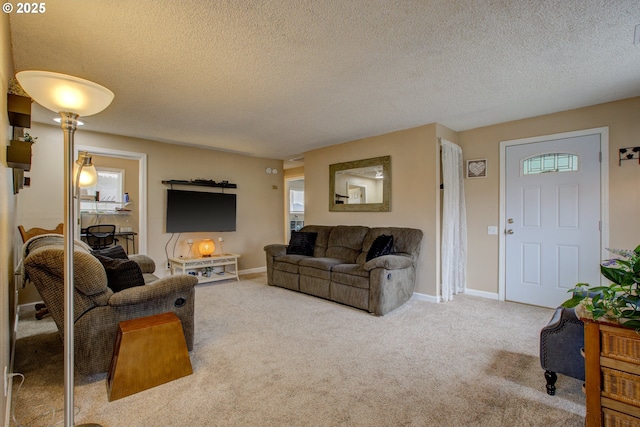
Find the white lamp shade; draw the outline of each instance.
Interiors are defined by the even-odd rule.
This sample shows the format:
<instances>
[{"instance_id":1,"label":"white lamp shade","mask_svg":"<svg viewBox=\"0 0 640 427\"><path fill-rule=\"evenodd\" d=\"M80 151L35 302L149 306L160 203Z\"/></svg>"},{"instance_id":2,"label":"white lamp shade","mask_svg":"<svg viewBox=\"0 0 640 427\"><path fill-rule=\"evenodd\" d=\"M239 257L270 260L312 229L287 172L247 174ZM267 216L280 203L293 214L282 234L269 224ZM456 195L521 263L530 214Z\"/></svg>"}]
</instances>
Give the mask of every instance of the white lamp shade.
<instances>
[{"instance_id":1,"label":"white lamp shade","mask_svg":"<svg viewBox=\"0 0 640 427\"><path fill-rule=\"evenodd\" d=\"M97 172L95 166L91 165L87 166L84 166L81 171L80 176L78 183L79 187L84 188L90 187L94 186L97 182ZM74 165L74 177L77 176L79 166L76 162Z\"/></svg>"},{"instance_id":2,"label":"white lamp shade","mask_svg":"<svg viewBox=\"0 0 640 427\"><path fill-rule=\"evenodd\" d=\"M67 112L74 113L80 116L88 116L99 113L109 106L114 97L114 93L101 85L76 77L48 71L22 71L16 74L16 78L22 87L33 100L44 107L55 112Z\"/></svg>"}]
</instances>

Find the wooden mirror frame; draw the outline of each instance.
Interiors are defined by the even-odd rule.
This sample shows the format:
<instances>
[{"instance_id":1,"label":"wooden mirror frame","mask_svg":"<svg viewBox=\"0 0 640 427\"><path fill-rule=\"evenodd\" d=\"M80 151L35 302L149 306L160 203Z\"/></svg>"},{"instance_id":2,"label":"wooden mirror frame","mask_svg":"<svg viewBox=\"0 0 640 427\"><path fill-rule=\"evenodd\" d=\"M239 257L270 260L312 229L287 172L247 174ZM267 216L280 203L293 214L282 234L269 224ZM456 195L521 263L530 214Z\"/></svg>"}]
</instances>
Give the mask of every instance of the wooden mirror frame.
<instances>
[{"instance_id":1,"label":"wooden mirror frame","mask_svg":"<svg viewBox=\"0 0 640 427\"><path fill-rule=\"evenodd\" d=\"M342 163L333 164L329 166L329 173L330 177L329 188L329 211L336 212L390 212L391 182L391 160L390 156L383 156L374 158L353 161ZM370 167L382 165L383 169L383 191L381 203L346 204L335 203L336 195L335 177L337 172L354 169Z\"/></svg>"}]
</instances>

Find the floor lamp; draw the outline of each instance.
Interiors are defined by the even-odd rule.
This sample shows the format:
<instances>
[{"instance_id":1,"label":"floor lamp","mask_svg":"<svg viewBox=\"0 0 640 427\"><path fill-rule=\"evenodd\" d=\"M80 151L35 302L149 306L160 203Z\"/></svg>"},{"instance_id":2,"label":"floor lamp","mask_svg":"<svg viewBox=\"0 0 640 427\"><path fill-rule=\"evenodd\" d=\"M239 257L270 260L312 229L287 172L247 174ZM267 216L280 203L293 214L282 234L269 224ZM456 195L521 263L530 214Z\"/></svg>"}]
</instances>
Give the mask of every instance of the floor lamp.
<instances>
[{"instance_id":1,"label":"floor lamp","mask_svg":"<svg viewBox=\"0 0 640 427\"><path fill-rule=\"evenodd\" d=\"M103 86L80 78L47 71L23 71L16 74L16 78L22 87L33 100L44 107L60 114L64 138L64 278L64 427L73 427L74 423L74 289L73 271L74 251L74 206L73 201L75 184L73 179L74 151L74 137L78 117L96 114L108 107L114 98L113 92ZM96 424L83 424L87 426Z\"/></svg>"}]
</instances>

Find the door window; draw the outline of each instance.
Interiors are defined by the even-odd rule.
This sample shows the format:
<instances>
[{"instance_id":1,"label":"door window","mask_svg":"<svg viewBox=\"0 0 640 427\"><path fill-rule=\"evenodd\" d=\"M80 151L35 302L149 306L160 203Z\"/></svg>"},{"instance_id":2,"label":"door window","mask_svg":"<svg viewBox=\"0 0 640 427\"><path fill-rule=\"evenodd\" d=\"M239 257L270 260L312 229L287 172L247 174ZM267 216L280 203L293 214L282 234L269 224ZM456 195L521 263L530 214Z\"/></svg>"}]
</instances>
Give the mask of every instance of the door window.
<instances>
[{"instance_id":1,"label":"door window","mask_svg":"<svg viewBox=\"0 0 640 427\"><path fill-rule=\"evenodd\" d=\"M530 157L522 161L522 166L521 170L523 175L529 175L554 172L570 172L578 170L578 156L574 154L564 153L549 153Z\"/></svg>"}]
</instances>

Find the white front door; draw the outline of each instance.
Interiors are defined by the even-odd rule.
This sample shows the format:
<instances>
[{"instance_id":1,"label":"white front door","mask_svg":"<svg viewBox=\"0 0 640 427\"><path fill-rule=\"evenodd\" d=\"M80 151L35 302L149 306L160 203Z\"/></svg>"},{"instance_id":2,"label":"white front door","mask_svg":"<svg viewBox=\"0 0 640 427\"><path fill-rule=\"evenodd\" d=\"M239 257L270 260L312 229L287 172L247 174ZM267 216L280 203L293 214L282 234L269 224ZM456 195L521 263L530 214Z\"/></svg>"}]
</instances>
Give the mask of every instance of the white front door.
<instances>
[{"instance_id":1,"label":"white front door","mask_svg":"<svg viewBox=\"0 0 640 427\"><path fill-rule=\"evenodd\" d=\"M600 134L589 135L518 145L507 146L505 157L505 296L507 300L554 308L571 296L566 292L580 282L594 284L600 283L599 263L600 259Z\"/></svg>"}]
</instances>

